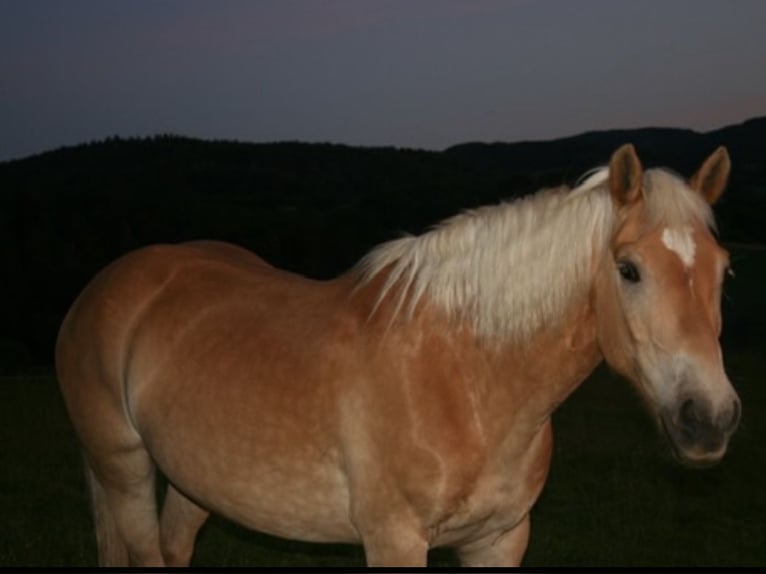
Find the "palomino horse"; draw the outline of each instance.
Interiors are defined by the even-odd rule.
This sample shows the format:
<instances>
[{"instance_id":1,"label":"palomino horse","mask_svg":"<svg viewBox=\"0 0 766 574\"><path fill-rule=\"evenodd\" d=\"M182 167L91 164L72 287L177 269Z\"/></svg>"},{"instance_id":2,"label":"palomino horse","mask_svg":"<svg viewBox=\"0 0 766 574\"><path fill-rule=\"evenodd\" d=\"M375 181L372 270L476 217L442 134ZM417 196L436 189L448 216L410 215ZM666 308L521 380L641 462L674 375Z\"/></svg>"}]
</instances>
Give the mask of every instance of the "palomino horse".
<instances>
[{"instance_id":1,"label":"palomino horse","mask_svg":"<svg viewBox=\"0 0 766 574\"><path fill-rule=\"evenodd\" d=\"M608 167L595 171L577 187L546 190L524 199L460 214L421 236L401 238L379 246L348 273L328 282L313 281L275 268L243 249L214 241L152 246L130 253L101 271L77 299L61 327L56 352L58 376L68 410L83 446L93 505L101 565L188 565L197 533L211 511L251 528L280 536L311 541L362 542L369 565L426 565L428 547L453 546L464 565L519 565L528 542L530 510L544 485L551 458L551 412L604 360L634 383L664 428L678 458L695 466L719 461L739 420L740 403L725 374L719 345L721 284L729 259L710 232L714 224L710 206L722 193L731 167L726 149L718 148L688 182L662 169L643 170L631 144L614 152ZM168 477L168 492L159 518L155 500L155 468Z\"/></svg>"}]
</instances>

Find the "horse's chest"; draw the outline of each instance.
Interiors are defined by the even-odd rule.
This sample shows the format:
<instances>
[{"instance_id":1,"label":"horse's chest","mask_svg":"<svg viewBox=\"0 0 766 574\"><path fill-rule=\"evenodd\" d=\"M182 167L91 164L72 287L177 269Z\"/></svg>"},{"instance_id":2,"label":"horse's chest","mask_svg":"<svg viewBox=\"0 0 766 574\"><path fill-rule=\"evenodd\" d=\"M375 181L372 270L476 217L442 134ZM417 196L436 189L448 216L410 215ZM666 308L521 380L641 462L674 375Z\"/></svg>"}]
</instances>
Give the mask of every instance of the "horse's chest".
<instances>
[{"instance_id":1,"label":"horse's chest","mask_svg":"<svg viewBox=\"0 0 766 574\"><path fill-rule=\"evenodd\" d=\"M509 448L505 456L496 457L477 477L473 488L465 499L459 502L434 530L432 545L437 546L448 545L480 538L494 531L503 531L511 528L526 516L542 490L549 468L552 444L550 422L546 424L525 448Z\"/></svg>"}]
</instances>

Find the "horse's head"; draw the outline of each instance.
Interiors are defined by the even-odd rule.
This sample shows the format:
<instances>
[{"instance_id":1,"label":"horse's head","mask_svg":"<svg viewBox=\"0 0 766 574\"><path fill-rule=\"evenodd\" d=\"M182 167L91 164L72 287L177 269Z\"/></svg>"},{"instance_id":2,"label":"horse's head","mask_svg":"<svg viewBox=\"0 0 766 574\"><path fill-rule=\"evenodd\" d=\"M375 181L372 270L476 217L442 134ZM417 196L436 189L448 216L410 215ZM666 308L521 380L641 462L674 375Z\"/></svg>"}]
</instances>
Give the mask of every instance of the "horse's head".
<instances>
[{"instance_id":1,"label":"horse's head","mask_svg":"<svg viewBox=\"0 0 766 574\"><path fill-rule=\"evenodd\" d=\"M664 170L643 170L632 145L624 145L613 154L609 167L609 189L618 214L607 254L599 266L596 293L599 344L607 362L634 383L657 415L673 446L676 456L689 465L700 466L715 463L722 458L740 417L740 402L725 373L718 339L721 329L720 299L724 275L729 271L728 254L717 242L710 229L713 224L710 206L720 197L728 179L730 163L726 150L720 147L702 165L688 183Z\"/></svg>"}]
</instances>

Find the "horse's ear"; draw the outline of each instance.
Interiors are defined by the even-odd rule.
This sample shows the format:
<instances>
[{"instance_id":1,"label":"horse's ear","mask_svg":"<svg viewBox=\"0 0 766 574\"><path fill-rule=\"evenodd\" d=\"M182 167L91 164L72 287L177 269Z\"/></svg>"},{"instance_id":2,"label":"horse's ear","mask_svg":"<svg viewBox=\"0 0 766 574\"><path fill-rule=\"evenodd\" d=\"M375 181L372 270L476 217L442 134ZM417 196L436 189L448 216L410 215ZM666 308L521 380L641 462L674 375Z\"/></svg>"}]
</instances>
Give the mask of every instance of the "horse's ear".
<instances>
[{"instance_id":1,"label":"horse's ear","mask_svg":"<svg viewBox=\"0 0 766 574\"><path fill-rule=\"evenodd\" d=\"M612 154L609 165L609 185L612 197L618 205L632 204L640 198L641 191L643 168L632 144L624 144Z\"/></svg>"},{"instance_id":2,"label":"horse's ear","mask_svg":"<svg viewBox=\"0 0 766 574\"><path fill-rule=\"evenodd\" d=\"M713 205L721 196L726 186L731 168L731 162L726 147L720 146L708 157L690 181L690 187L700 193L710 205Z\"/></svg>"}]
</instances>

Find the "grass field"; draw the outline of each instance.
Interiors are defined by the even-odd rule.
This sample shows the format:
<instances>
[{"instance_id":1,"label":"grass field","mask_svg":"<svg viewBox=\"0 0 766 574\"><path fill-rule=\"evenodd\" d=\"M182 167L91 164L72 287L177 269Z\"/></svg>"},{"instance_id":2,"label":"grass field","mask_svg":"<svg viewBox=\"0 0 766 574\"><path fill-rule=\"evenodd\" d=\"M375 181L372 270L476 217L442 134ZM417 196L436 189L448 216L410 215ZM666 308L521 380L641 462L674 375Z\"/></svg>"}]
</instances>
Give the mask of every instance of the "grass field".
<instances>
[{"instance_id":1,"label":"grass field","mask_svg":"<svg viewBox=\"0 0 766 574\"><path fill-rule=\"evenodd\" d=\"M766 566L766 448L766 392L762 326L766 320L762 298L766 258L765 251L738 249L733 253L737 279L727 290L727 324L724 348L727 370L743 402L743 420L723 464L707 470L689 470L678 465L628 384L601 366L554 415L555 451L548 483L532 514L532 536L524 564L528 566ZM15 377L0 382L0 566L91 566L96 564L95 542L78 448L53 377ZM278 539L244 530L220 518L211 518L200 534L193 566L363 566L362 547L306 544ZM449 550L435 550L431 556L431 566L449 566L457 563Z\"/></svg>"}]
</instances>

